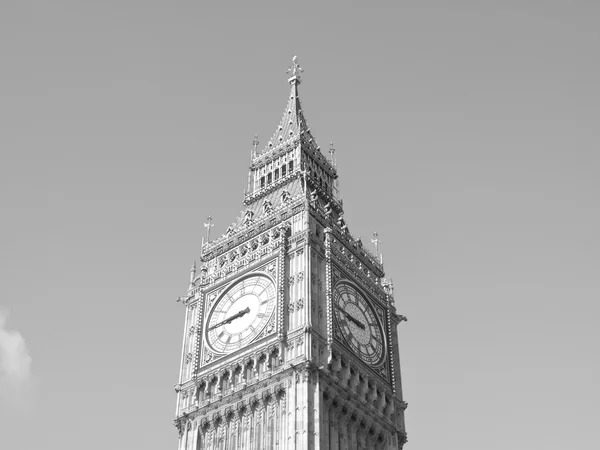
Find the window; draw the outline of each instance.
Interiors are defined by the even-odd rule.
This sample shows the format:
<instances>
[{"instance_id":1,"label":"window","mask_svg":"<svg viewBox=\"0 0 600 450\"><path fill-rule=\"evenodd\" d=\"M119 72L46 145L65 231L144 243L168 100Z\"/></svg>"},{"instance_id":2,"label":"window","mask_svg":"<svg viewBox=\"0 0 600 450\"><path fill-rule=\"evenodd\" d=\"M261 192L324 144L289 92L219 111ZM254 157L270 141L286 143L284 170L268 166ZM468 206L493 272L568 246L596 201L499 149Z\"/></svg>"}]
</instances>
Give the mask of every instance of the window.
<instances>
[{"instance_id":1,"label":"window","mask_svg":"<svg viewBox=\"0 0 600 450\"><path fill-rule=\"evenodd\" d=\"M199 403L203 402L205 398L205 394L206 386L203 382L198 388L196 394L196 402Z\"/></svg>"},{"instance_id":2,"label":"window","mask_svg":"<svg viewBox=\"0 0 600 450\"><path fill-rule=\"evenodd\" d=\"M276 169L275 172L275 180L276 182L279 178L279 169Z\"/></svg>"},{"instance_id":3,"label":"window","mask_svg":"<svg viewBox=\"0 0 600 450\"><path fill-rule=\"evenodd\" d=\"M267 450L275 450L275 436L274 421L273 417L270 417L268 423L268 434L269 438L268 446Z\"/></svg>"},{"instance_id":4,"label":"window","mask_svg":"<svg viewBox=\"0 0 600 450\"><path fill-rule=\"evenodd\" d=\"M293 172L294 167L293 166L293 161L290 161L288 165L289 171L290 173Z\"/></svg>"},{"instance_id":5,"label":"window","mask_svg":"<svg viewBox=\"0 0 600 450\"><path fill-rule=\"evenodd\" d=\"M230 382L229 377L223 377L222 382L221 390L224 392L228 390L230 386Z\"/></svg>"},{"instance_id":6,"label":"window","mask_svg":"<svg viewBox=\"0 0 600 450\"><path fill-rule=\"evenodd\" d=\"M268 173L267 178L267 184L270 184L272 181L272 173Z\"/></svg>"},{"instance_id":7,"label":"window","mask_svg":"<svg viewBox=\"0 0 600 450\"><path fill-rule=\"evenodd\" d=\"M286 176L286 166L284 163L281 167L281 176L284 177Z\"/></svg>"},{"instance_id":8,"label":"window","mask_svg":"<svg viewBox=\"0 0 600 450\"><path fill-rule=\"evenodd\" d=\"M245 380L247 381L253 378L253 368L252 364L249 364L245 366Z\"/></svg>"},{"instance_id":9,"label":"window","mask_svg":"<svg viewBox=\"0 0 600 450\"><path fill-rule=\"evenodd\" d=\"M256 428L255 440L256 442L255 446L256 450L262 450L263 446L262 445L262 425L263 424L259 423Z\"/></svg>"},{"instance_id":10,"label":"window","mask_svg":"<svg viewBox=\"0 0 600 450\"><path fill-rule=\"evenodd\" d=\"M265 177L263 177L265 176L261 177L260 182L260 187L263 188L265 187Z\"/></svg>"}]
</instances>

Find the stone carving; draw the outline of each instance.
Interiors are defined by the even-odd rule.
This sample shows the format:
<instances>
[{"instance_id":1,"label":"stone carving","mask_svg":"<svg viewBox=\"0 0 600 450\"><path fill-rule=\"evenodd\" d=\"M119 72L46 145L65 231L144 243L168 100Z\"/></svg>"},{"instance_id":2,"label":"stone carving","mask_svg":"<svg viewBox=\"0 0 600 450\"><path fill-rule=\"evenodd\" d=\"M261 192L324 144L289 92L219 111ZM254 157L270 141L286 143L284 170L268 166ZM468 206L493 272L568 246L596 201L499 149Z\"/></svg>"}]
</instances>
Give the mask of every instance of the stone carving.
<instances>
[{"instance_id":1,"label":"stone carving","mask_svg":"<svg viewBox=\"0 0 600 450\"><path fill-rule=\"evenodd\" d=\"M252 224L253 220L254 212L251 210L249 209L245 211L244 218L244 224L247 226L251 224Z\"/></svg>"},{"instance_id":2,"label":"stone carving","mask_svg":"<svg viewBox=\"0 0 600 450\"><path fill-rule=\"evenodd\" d=\"M273 211L273 207L271 201L267 200L266 199L263 203L263 212L266 214L268 214L272 212Z\"/></svg>"},{"instance_id":3,"label":"stone carving","mask_svg":"<svg viewBox=\"0 0 600 450\"><path fill-rule=\"evenodd\" d=\"M274 318L272 318L269 322L266 328L266 332L269 333L271 333L274 329Z\"/></svg>"}]
</instances>

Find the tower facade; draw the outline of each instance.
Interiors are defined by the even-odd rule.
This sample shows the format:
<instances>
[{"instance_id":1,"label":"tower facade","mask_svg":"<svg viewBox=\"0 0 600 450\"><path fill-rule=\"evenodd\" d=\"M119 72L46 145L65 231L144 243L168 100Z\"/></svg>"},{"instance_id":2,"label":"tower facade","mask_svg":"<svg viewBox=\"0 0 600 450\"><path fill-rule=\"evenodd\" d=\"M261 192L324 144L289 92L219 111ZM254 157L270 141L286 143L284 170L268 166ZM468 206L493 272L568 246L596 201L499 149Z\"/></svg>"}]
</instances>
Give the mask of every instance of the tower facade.
<instances>
[{"instance_id":1,"label":"tower facade","mask_svg":"<svg viewBox=\"0 0 600 450\"><path fill-rule=\"evenodd\" d=\"M350 234L344 219L343 205L336 191L337 172L333 158L323 156L307 125L298 96L301 69L295 57L289 72L290 94L280 124L262 152L253 151L243 212L221 237L203 242L199 266L193 265L187 295L179 299L186 309L175 423L179 432L179 450L318 450L398 450L406 441L398 346L397 324L405 318L396 314L391 283L385 280L382 262Z\"/></svg>"}]
</instances>

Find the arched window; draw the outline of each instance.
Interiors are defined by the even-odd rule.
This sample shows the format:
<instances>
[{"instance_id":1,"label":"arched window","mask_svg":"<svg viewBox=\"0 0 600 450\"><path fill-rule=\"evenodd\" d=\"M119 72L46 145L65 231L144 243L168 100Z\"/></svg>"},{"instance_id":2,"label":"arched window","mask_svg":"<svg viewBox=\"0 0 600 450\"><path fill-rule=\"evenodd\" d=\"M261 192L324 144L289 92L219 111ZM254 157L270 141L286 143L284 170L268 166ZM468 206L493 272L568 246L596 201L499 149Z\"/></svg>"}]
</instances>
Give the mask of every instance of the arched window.
<instances>
[{"instance_id":1,"label":"arched window","mask_svg":"<svg viewBox=\"0 0 600 450\"><path fill-rule=\"evenodd\" d=\"M203 450L204 448L203 443L202 428L200 427L198 427L197 432L197 442L196 449L194 450Z\"/></svg>"},{"instance_id":2,"label":"arched window","mask_svg":"<svg viewBox=\"0 0 600 450\"><path fill-rule=\"evenodd\" d=\"M262 442L262 424L263 423L259 422L256 427L255 442L255 449L257 450L261 450L263 449Z\"/></svg>"},{"instance_id":3,"label":"arched window","mask_svg":"<svg viewBox=\"0 0 600 450\"><path fill-rule=\"evenodd\" d=\"M275 450L275 435L274 422L274 418L270 416L268 423L268 437L269 441L268 441L266 450Z\"/></svg>"},{"instance_id":4,"label":"arched window","mask_svg":"<svg viewBox=\"0 0 600 450\"><path fill-rule=\"evenodd\" d=\"M196 392L196 401L199 405L203 400L204 402L205 396L206 384L204 383L203 383L199 385Z\"/></svg>"}]
</instances>

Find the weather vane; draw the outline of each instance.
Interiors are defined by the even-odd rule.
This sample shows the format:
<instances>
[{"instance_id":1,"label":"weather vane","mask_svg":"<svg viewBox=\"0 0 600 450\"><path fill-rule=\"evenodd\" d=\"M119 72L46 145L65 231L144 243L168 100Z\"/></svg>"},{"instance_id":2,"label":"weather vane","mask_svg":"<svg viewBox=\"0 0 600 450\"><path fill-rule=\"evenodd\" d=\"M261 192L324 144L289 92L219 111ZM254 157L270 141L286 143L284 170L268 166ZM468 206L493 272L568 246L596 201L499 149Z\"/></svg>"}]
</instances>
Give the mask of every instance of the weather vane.
<instances>
[{"instance_id":1,"label":"weather vane","mask_svg":"<svg viewBox=\"0 0 600 450\"><path fill-rule=\"evenodd\" d=\"M296 77L299 81L300 77L299 74L305 71L300 67L300 66L298 62L298 57L294 56L292 61L293 61L291 66L286 70L286 73L291 75L291 77Z\"/></svg>"}]
</instances>

